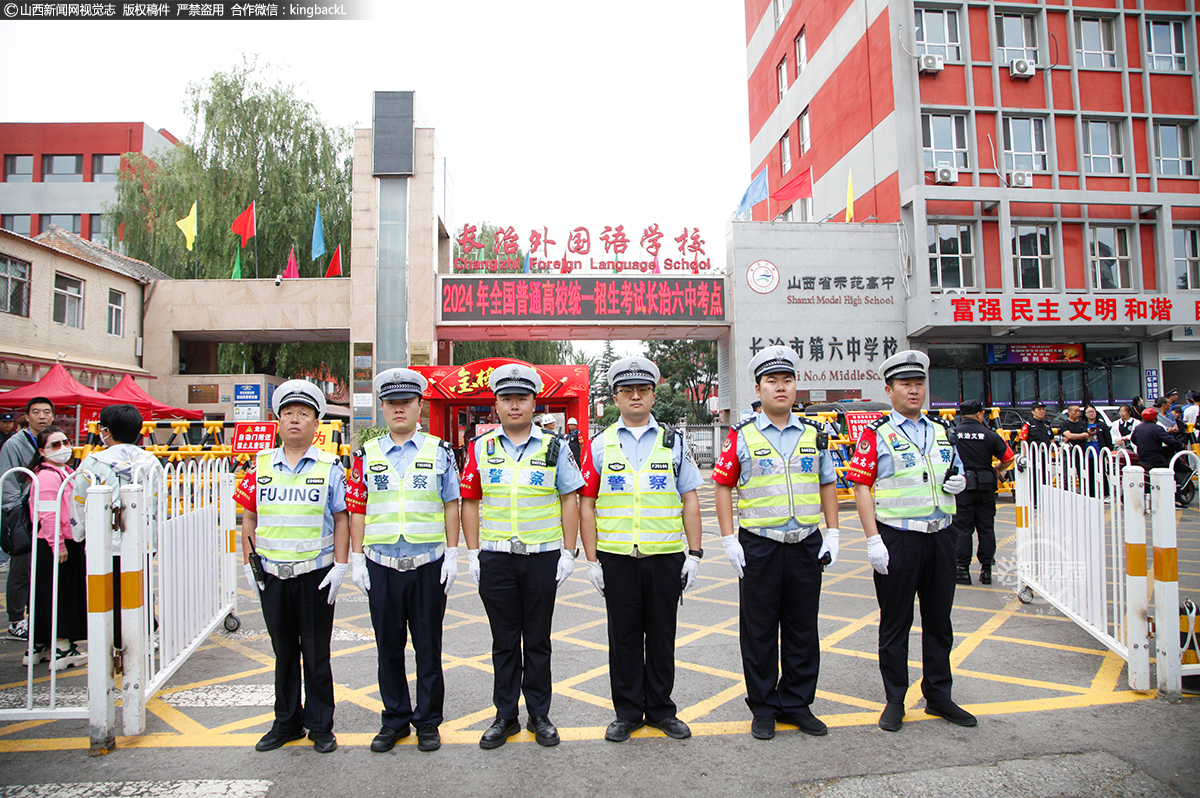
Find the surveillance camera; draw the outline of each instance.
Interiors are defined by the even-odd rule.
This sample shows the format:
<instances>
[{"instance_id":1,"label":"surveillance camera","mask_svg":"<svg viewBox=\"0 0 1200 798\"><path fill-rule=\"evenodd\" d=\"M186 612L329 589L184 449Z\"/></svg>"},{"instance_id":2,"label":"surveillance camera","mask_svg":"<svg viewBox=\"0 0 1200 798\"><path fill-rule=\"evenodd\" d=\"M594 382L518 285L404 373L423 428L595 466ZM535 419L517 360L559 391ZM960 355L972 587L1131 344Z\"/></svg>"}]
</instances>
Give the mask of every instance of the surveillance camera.
<instances>
[{"instance_id":1,"label":"surveillance camera","mask_svg":"<svg viewBox=\"0 0 1200 798\"><path fill-rule=\"evenodd\" d=\"M275 283L276 287L281 285L282 276L277 274L275 278Z\"/></svg>"}]
</instances>

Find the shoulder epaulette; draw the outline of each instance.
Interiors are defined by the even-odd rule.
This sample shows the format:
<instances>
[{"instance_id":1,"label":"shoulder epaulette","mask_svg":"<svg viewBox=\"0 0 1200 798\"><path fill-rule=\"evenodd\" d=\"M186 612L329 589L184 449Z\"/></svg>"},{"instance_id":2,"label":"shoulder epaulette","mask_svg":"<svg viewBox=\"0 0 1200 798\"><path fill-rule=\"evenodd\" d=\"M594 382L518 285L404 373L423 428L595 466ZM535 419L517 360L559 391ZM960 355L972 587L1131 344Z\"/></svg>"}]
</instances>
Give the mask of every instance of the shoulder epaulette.
<instances>
[{"instance_id":1,"label":"shoulder epaulette","mask_svg":"<svg viewBox=\"0 0 1200 798\"><path fill-rule=\"evenodd\" d=\"M732 428L735 430L739 430L744 427L754 422L754 416L745 420L737 424Z\"/></svg>"},{"instance_id":2,"label":"shoulder epaulette","mask_svg":"<svg viewBox=\"0 0 1200 798\"><path fill-rule=\"evenodd\" d=\"M337 462L337 456L325 451L321 450L318 455L318 459L320 462L331 463Z\"/></svg>"},{"instance_id":3,"label":"shoulder epaulette","mask_svg":"<svg viewBox=\"0 0 1200 798\"><path fill-rule=\"evenodd\" d=\"M888 416L885 415L873 421L867 425L867 429L877 430L887 422Z\"/></svg>"},{"instance_id":4,"label":"shoulder epaulette","mask_svg":"<svg viewBox=\"0 0 1200 798\"><path fill-rule=\"evenodd\" d=\"M365 458L365 446L352 452L352 457L359 458Z\"/></svg>"},{"instance_id":5,"label":"shoulder epaulette","mask_svg":"<svg viewBox=\"0 0 1200 798\"><path fill-rule=\"evenodd\" d=\"M450 442L439 438L439 447L446 449L448 452L452 452L453 448Z\"/></svg>"}]
</instances>

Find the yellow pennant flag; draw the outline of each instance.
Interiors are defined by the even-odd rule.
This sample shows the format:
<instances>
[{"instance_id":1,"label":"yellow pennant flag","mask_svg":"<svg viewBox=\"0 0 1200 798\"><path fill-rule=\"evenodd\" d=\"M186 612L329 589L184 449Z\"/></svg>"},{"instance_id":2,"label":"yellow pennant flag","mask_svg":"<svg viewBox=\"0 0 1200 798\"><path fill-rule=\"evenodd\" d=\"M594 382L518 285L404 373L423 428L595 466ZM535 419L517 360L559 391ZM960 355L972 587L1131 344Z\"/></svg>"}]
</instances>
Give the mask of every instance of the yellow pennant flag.
<instances>
[{"instance_id":1,"label":"yellow pennant flag","mask_svg":"<svg viewBox=\"0 0 1200 798\"><path fill-rule=\"evenodd\" d=\"M846 203L846 214L845 221L850 223L853 219L854 211L853 207L854 203L854 196L852 178L852 171L848 171L848 179Z\"/></svg>"},{"instance_id":2,"label":"yellow pennant flag","mask_svg":"<svg viewBox=\"0 0 1200 798\"><path fill-rule=\"evenodd\" d=\"M182 219L178 220L176 223L185 236L187 250L191 251L196 237L197 225L197 203L194 202L188 215Z\"/></svg>"}]
</instances>

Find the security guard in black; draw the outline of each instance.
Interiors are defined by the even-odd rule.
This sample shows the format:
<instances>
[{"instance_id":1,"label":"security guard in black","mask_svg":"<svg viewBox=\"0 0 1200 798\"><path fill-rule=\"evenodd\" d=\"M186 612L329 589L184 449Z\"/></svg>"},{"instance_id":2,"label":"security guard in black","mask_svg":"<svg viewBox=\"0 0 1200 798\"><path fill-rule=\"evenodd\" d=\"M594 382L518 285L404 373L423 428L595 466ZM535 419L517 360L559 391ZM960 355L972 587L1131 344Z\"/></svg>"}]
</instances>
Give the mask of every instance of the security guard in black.
<instances>
[{"instance_id":1,"label":"security guard in black","mask_svg":"<svg viewBox=\"0 0 1200 798\"><path fill-rule=\"evenodd\" d=\"M1023 426L1020 435L1020 439L1031 444L1038 443L1048 444L1052 442L1054 433L1050 424L1046 419L1046 408L1044 404L1038 403L1032 408L1033 418Z\"/></svg>"},{"instance_id":2,"label":"security guard in black","mask_svg":"<svg viewBox=\"0 0 1200 798\"><path fill-rule=\"evenodd\" d=\"M957 498L957 509L952 527L957 537L958 584L971 584L970 571L972 536L977 532L979 537L977 556L981 566L980 580L982 584L991 584L991 569L994 561L996 542L994 526L996 506L997 469L993 468L993 457L1000 461L999 472L1006 470L1015 458L1012 450L999 434L983 423L984 409L980 401L965 401L960 407L960 420L955 429L956 447L963 464L966 488Z\"/></svg>"}]
</instances>

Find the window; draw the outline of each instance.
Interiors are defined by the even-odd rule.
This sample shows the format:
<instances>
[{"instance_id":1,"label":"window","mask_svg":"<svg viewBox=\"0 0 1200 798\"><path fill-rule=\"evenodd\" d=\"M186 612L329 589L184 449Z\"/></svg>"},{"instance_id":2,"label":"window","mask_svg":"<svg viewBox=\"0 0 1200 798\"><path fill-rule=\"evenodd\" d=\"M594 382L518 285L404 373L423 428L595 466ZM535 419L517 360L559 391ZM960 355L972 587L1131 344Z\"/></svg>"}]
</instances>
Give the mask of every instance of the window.
<instances>
[{"instance_id":1,"label":"window","mask_svg":"<svg viewBox=\"0 0 1200 798\"><path fill-rule=\"evenodd\" d=\"M43 182L83 182L82 163L82 155L45 155L43 159Z\"/></svg>"},{"instance_id":2,"label":"window","mask_svg":"<svg viewBox=\"0 0 1200 798\"><path fill-rule=\"evenodd\" d=\"M929 224L927 228L929 255L930 281L933 288L974 288L974 260L971 229L970 225L946 224Z\"/></svg>"},{"instance_id":3,"label":"window","mask_svg":"<svg viewBox=\"0 0 1200 798\"><path fill-rule=\"evenodd\" d=\"M1129 242L1129 230L1123 227L1091 227L1089 246L1093 290L1128 290L1134 288Z\"/></svg>"},{"instance_id":4,"label":"window","mask_svg":"<svg viewBox=\"0 0 1200 798\"><path fill-rule=\"evenodd\" d=\"M1043 226L1034 226L1014 225L1012 229L1012 246L1014 273L1014 285L1019 289L1041 289L1053 287L1053 259L1051 243L1051 228Z\"/></svg>"},{"instance_id":5,"label":"window","mask_svg":"<svg viewBox=\"0 0 1200 798\"><path fill-rule=\"evenodd\" d=\"M1182 21L1151 20L1146 23L1147 29L1148 60L1153 70L1186 72L1186 51L1184 39L1184 25Z\"/></svg>"},{"instance_id":6,"label":"window","mask_svg":"<svg viewBox=\"0 0 1200 798\"><path fill-rule=\"evenodd\" d=\"M31 236L31 216L27 214L6 214L0 217L0 228L26 236Z\"/></svg>"},{"instance_id":7,"label":"window","mask_svg":"<svg viewBox=\"0 0 1200 798\"><path fill-rule=\"evenodd\" d=\"M100 214L92 214L90 217L90 236L89 240L111 248L114 243L113 240L110 217L106 217Z\"/></svg>"},{"instance_id":8,"label":"window","mask_svg":"<svg viewBox=\"0 0 1200 798\"><path fill-rule=\"evenodd\" d=\"M81 234L81 216L77 214L73 215L69 214L41 214L39 218L40 220L40 228L39 232L43 233L47 231L52 224L64 229L76 235Z\"/></svg>"},{"instance_id":9,"label":"window","mask_svg":"<svg viewBox=\"0 0 1200 798\"><path fill-rule=\"evenodd\" d=\"M1048 169L1044 128L1044 120L1040 118L1014 118L1006 117L1004 127L1004 141L1006 166L1009 171L1043 171Z\"/></svg>"},{"instance_id":10,"label":"window","mask_svg":"<svg viewBox=\"0 0 1200 798\"><path fill-rule=\"evenodd\" d=\"M940 55L947 61L961 61L961 54L958 29L957 10L915 9L916 44L918 54Z\"/></svg>"},{"instance_id":11,"label":"window","mask_svg":"<svg viewBox=\"0 0 1200 798\"><path fill-rule=\"evenodd\" d=\"M1084 130L1084 169L1088 172L1100 174L1120 174L1124 172L1119 123L1114 122L1089 120L1083 122Z\"/></svg>"},{"instance_id":12,"label":"window","mask_svg":"<svg viewBox=\"0 0 1200 798\"><path fill-rule=\"evenodd\" d=\"M781 175L786 175L791 169L790 134L785 133L780 141Z\"/></svg>"},{"instance_id":13,"label":"window","mask_svg":"<svg viewBox=\"0 0 1200 798\"><path fill-rule=\"evenodd\" d=\"M54 295L53 320L67 326L82 329L83 323L82 303L83 299L83 281L61 274L56 274Z\"/></svg>"},{"instance_id":14,"label":"window","mask_svg":"<svg viewBox=\"0 0 1200 798\"><path fill-rule=\"evenodd\" d=\"M778 29L787 13L791 4L791 0L772 0L772 5L774 16L774 24L776 29Z\"/></svg>"},{"instance_id":15,"label":"window","mask_svg":"<svg viewBox=\"0 0 1200 798\"><path fill-rule=\"evenodd\" d=\"M5 155L5 181L10 183L25 182L33 182L33 155Z\"/></svg>"},{"instance_id":16,"label":"window","mask_svg":"<svg viewBox=\"0 0 1200 798\"><path fill-rule=\"evenodd\" d=\"M1116 66L1115 38L1112 18L1082 18L1076 17L1075 22L1077 64L1078 68L1111 68Z\"/></svg>"},{"instance_id":17,"label":"window","mask_svg":"<svg viewBox=\"0 0 1200 798\"><path fill-rule=\"evenodd\" d=\"M795 39L795 52L797 67L797 78L801 74L806 67L808 58L806 42L806 32L803 27Z\"/></svg>"},{"instance_id":18,"label":"window","mask_svg":"<svg viewBox=\"0 0 1200 798\"><path fill-rule=\"evenodd\" d=\"M1156 167L1158 175L1190 175L1194 173L1190 126L1179 124L1155 124Z\"/></svg>"},{"instance_id":19,"label":"window","mask_svg":"<svg viewBox=\"0 0 1200 798\"><path fill-rule=\"evenodd\" d=\"M1177 287L1182 290L1193 290L1200 289L1200 228L1174 228L1173 232L1174 244L1174 257L1177 280Z\"/></svg>"},{"instance_id":20,"label":"window","mask_svg":"<svg viewBox=\"0 0 1200 798\"><path fill-rule=\"evenodd\" d=\"M1038 52L1034 17L1027 15L1005 15L996 16L996 24L998 48L998 58L1001 63L1008 63L1016 59L1025 59L1036 65Z\"/></svg>"},{"instance_id":21,"label":"window","mask_svg":"<svg viewBox=\"0 0 1200 798\"><path fill-rule=\"evenodd\" d=\"M799 140L799 151L802 156L807 152L811 145L811 135L809 115L807 107L800 115L798 119Z\"/></svg>"},{"instance_id":22,"label":"window","mask_svg":"<svg viewBox=\"0 0 1200 798\"><path fill-rule=\"evenodd\" d=\"M107 329L108 334L119 337L123 337L124 293L110 289L108 298Z\"/></svg>"},{"instance_id":23,"label":"window","mask_svg":"<svg viewBox=\"0 0 1200 798\"><path fill-rule=\"evenodd\" d=\"M968 168L966 121L965 115L946 115L922 114L922 130L924 154L924 165L926 169L934 169L939 166L946 165L962 168Z\"/></svg>"},{"instance_id":24,"label":"window","mask_svg":"<svg viewBox=\"0 0 1200 798\"><path fill-rule=\"evenodd\" d=\"M118 175L120 155L93 155L93 182L117 182Z\"/></svg>"},{"instance_id":25,"label":"window","mask_svg":"<svg viewBox=\"0 0 1200 798\"><path fill-rule=\"evenodd\" d=\"M787 60L786 56L778 63L776 72L777 74L777 81L778 97L781 102L788 88Z\"/></svg>"},{"instance_id":26,"label":"window","mask_svg":"<svg viewBox=\"0 0 1200 798\"><path fill-rule=\"evenodd\" d=\"M0 310L10 314L29 317L30 279L30 265L26 263L4 255L0 254L0 289L3 293L0 297Z\"/></svg>"}]
</instances>

